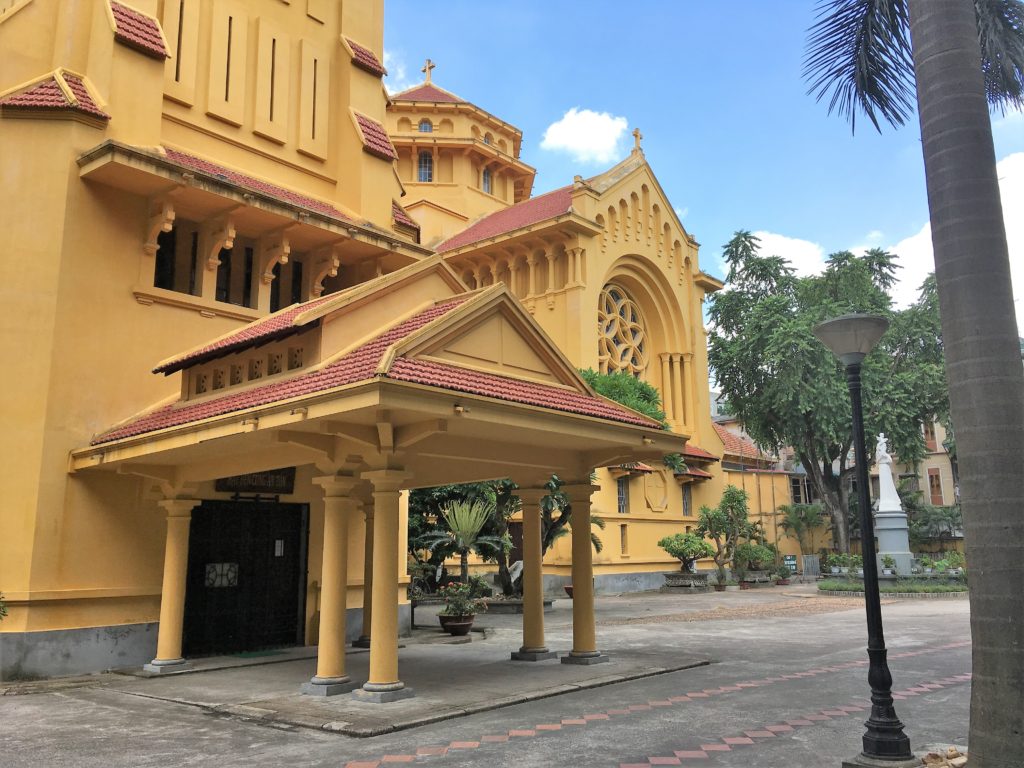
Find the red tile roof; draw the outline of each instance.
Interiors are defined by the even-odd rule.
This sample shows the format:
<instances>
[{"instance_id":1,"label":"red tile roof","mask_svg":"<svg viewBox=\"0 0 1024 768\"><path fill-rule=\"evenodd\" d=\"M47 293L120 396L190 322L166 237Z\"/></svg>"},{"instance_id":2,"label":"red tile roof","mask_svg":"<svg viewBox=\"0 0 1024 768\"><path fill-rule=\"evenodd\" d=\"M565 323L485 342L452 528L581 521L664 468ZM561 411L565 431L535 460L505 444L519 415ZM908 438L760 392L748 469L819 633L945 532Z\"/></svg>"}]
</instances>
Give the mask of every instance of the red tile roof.
<instances>
[{"instance_id":1,"label":"red tile roof","mask_svg":"<svg viewBox=\"0 0 1024 768\"><path fill-rule=\"evenodd\" d=\"M158 22L154 19L138 11L115 0L111 0L110 5L115 22L115 39L120 42L152 58L162 59L169 57Z\"/></svg>"},{"instance_id":2,"label":"red tile roof","mask_svg":"<svg viewBox=\"0 0 1024 768\"><path fill-rule=\"evenodd\" d=\"M439 252L452 250L468 244L496 236L567 213L572 207L572 186L569 185L529 199L480 219L461 232L438 245L435 249Z\"/></svg>"},{"instance_id":3,"label":"red tile roof","mask_svg":"<svg viewBox=\"0 0 1024 768\"><path fill-rule=\"evenodd\" d=\"M391 96L391 101L416 101L431 102L454 103L466 103L462 99L444 90L440 89L429 83L424 83Z\"/></svg>"},{"instance_id":4,"label":"red tile roof","mask_svg":"<svg viewBox=\"0 0 1024 768\"><path fill-rule=\"evenodd\" d=\"M398 324L367 343L319 370L212 398L193 401L180 401L157 409L105 433L92 441L94 445L143 434L319 392L374 378L383 355L389 347L431 322L440 318L467 300L468 296L461 296L437 304ZM540 384L429 361L397 358L384 376L397 380L410 382L631 424L660 429L659 424L613 403L581 393L549 385Z\"/></svg>"},{"instance_id":5,"label":"red tile roof","mask_svg":"<svg viewBox=\"0 0 1024 768\"><path fill-rule=\"evenodd\" d=\"M331 300L338 299L337 294L330 294L313 300L286 308L244 327L237 331L215 340L204 346L173 358L155 368L152 372L169 374L206 358L224 355L234 350L249 346L259 341L264 342L296 331L302 326L296 326L295 320L300 314Z\"/></svg>"},{"instance_id":6,"label":"red tile roof","mask_svg":"<svg viewBox=\"0 0 1024 768\"><path fill-rule=\"evenodd\" d=\"M357 66L374 75L382 76L388 73L375 54L368 48L357 43L350 38L346 37L345 39L353 52L352 62Z\"/></svg>"},{"instance_id":7,"label":"red tile roof","mask_svg":"<svg viewBox=\"0 0 1024 768\"><path fill-rule=\"evenodd\" d=\"M386 160L397 160L397 154L382 124L370 118L360 114L355 114L362 134L364 150L371 154Z\"/></svg>"},{"instance_id":8,"label":"red tile roof","mask_svg":"<svg viewBox=\"0 0 1024 768\"><path fill-rule=\"evenodd\" d=\"M188 169L206 174L222 181L226 181L287 203L311 210L329 217L351 223L352 218L328 203L303 195L254 177L230 169L178 150L165 147L166 159Z\"/></svg>"},{"instance_id":9,"label":"red tile roof","mask_svg":"<svg viewBox=\"0 0 1024 768\"><path fill-rule=\"evenodd\" d=\"M419 230L420 226L411 218L405 209L396 202L393 201L392 210L393 217L396 223Z\"/></svg>"},{"instance_id":10,"label":"red tile roof","mask_svg":"<svg viewBox=\"0 0 1024 768\"><path fill-rule=\"evenodd\" d=\"M22 91L0 99L0 106L5 108L26 109L62 110L75 111L106 120L111 117L97 105L80 77L59 69L48 78ZM61 80L72 94L73 99L69 99L60 85Z\"/></svg>"},{"instance_id":11,"label":"red tile roof","mask_svg":"<svg viewBox=\"0 0 1024 768\"><path fill-rule=\"evenodd\" d=\"M760 460L770 460L770 457L764 453L750 440L735 434L726 429L718 423L712 424L724 445L725 454Z\"/></svg>"},{"instance_id":12,"label":"red tile roof","mask_svg":"<svg viewBox=\"0 0 1024 768\"><path fill-rule=\"evenodd\" d=\"M647 473L657 471L653 467L643 462L637 461L617 465L617 466L611 468L615 469L633 472L642 472Z\"/></svg>"},{"instance_id":13,"label":"red tile roof","mask_svg":"<svg viewBox=\"0 0 1024 768\"><path fill-rule=\"evenodd\" d=\"M688 442L682 453L686 457L693 459L708 461L718 461L719 457L699 447Z\"/></svg>"},{"instance_id":14,"label":"red tile roof","mask_svg":"<svg viewBox=\"0 0 1024 768\"><path fill-rule=\"evenodd\" d=\"M696 478L705 479L714 477L709 473L703 470L693 467L688 467L686 472L675 473L678 475L685 476L691 476Z\"/></svg>"}]
</instances>

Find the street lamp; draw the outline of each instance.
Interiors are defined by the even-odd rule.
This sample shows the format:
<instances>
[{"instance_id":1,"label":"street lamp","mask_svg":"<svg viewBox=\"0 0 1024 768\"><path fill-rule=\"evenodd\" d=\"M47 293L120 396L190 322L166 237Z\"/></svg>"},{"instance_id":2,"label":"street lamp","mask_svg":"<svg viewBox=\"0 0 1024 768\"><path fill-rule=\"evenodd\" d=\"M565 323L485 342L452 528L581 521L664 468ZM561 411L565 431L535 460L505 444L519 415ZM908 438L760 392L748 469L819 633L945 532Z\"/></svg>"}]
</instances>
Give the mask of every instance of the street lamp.
<instances>
[{"instance_id":1,"label":"street lamp","mask_svg":"<svg viewBox=\"0 0 1024 768\"><path fill-rule=\"evenodd\" d=\"M909 738L903 733L903 724L896 715L892 695L892 678L887 662L887 652L884 640L878 582L877 562L874 553L874 528L868 490L869 486L861 394L861 363L882 337L889 325L887 318L865 314L848 314L823 322L814 328L813 333L844 364L851 401L853 436L857 477L857 492L863 554L865 602L868 632L869 680L872 706L863 739L862 761L843 764L848 765L908 766L917 764L910 749Z\"/></svg>"}]
</instances>

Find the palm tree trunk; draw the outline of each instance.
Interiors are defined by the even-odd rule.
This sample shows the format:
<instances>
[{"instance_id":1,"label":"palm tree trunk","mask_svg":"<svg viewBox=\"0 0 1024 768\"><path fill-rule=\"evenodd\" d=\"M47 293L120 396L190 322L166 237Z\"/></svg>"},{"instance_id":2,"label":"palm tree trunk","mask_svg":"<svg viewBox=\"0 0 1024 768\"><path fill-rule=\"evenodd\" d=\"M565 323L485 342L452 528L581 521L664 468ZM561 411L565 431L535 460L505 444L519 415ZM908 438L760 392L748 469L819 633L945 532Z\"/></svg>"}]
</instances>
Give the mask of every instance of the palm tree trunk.
<instances>
[{"instance_id":1,"label":"palm tree trunk","mask_svg":"<svg viewBox=\"0 0 1024 768\"><path fill-rule=\"evenodd\" d=\"M468 549L465 549L460 552L460 576L462 584L467 584L469 579L468 568Z\"/></svg>"},{"instance_id":2,"label":"palm tree trunk","mask_svg":"<svg viewBox=\"0 0 1024 768\"><path fill-rule=\"evenodd\" d=\"M1024 386L989 113L984 90L974 4L969 0L909 0L911 30L925 167L952 418L956 432L966 550L970 571L970 600L973 643L973 679L969 741L972 768L1007 768L1020 765L1024 744L1021 714L1024 709L1024 484L1020 481L1024 458Z\"/></svg>"}]
</instances>

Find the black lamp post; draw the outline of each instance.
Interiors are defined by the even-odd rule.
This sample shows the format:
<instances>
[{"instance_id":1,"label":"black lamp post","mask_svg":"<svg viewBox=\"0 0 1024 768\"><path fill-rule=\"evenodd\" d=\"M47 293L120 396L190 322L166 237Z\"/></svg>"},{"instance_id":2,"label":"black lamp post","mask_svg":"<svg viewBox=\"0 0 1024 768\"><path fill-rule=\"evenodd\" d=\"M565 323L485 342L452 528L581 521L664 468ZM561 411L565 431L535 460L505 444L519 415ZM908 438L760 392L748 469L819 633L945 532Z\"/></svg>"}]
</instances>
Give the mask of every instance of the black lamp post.
<instances>
[{"instance_id":1,"label":"black lamp post","mask_svg":"<svg viewBox=\"0 0 1024 768\"><path fill-rule=\"evenodd\" d=\"M895 713L892 695L892 678L887 662L887 652L884 641L878 582L877 562L874 553L874 529L868 490L869 486L861 394L861 363L882 337L890 323L883 317L864 314L849 314L823 322L814 328L814 334L844 364L851 401L853 436L857 474L857 492L863 554L865 600L868 632L869 680L872 706L863 739L862 757L869 759L863 764L876 765L901 765L913 760L908 738L903 731L903 725Z\"/></svg>"}]
</instances>

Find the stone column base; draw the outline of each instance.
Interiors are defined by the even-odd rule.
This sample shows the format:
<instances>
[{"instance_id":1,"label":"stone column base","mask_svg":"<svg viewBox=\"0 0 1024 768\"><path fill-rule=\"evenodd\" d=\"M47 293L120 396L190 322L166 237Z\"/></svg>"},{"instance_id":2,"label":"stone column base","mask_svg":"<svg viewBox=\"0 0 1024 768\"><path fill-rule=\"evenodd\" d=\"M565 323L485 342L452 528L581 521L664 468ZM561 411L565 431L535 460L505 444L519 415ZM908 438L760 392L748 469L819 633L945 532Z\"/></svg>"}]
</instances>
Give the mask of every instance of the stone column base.
<instances>
[{"instance_id":1,"label":"stone column base","mask_svg":"<svg viewBox=\"0 0 1024 768\"><path fill-rule=\"evenodd\" d=\"M844 760L841 765L841 768L920 768L922 761L920 757L915 757L908 760L881 760L869 757L862 753L857 756L849 760Z\"/></svg>"},{"instance_id":2,"label":"stone column base","mask_svg":"<svg viewBox=\"0 0 1024 768\"><path fill-rule=\"evenodd\" d=\"M511 653L511 659L518 661L527 661L534 662L557 658L557 654L545 648L537 649L532 649L522 648L518 651Z\"/></svg>"},{"instance_id":3,"label":"stone column base","mask_svg":"<svg viewBox=\"0 0 1024 768\"><path fill-rule=\"evenodd\" d=\"M402 687L391 690L367 690L361 687L353 692L353 698L357 701L375 704L384 704L415 697L413 689L406 687Z\"/></svg>"},{"instance_id":4,"label":"stone column base","mask_svg":"<svg viewBox=\"0 0 1024 768\"><path fill-rule=\"evenodd\" d=\"M609 656L596 652L588 655L575 655L571 653L565 656L561 657L561 663L565 664L584 665L591 665L610 662Z\"/></svg>"},{"instance_id":5,"label":"stone column base","mask_svg":"<svg viewBox=\"0 0 1024 768\"><path fill-rule=\"evenodd\" d=\"M327 697L332 696L339 695L350 692L359 686L346 676L330 678L322 678L314 676L310 681L301 685L300 692L304 695Z\"/></svg>"},{"instance_id":6,"label":"stone column base","mask_svg":"<svg viewBox=\"0 0 1024 768\"><path fill-rule=\"evenodd\" d=\"M151 674L169 674L184 671L192 667L183 657L179 659L165 660L155 659L149 663L143 665L143 670Z\"/></svg>"}]
</instances>

